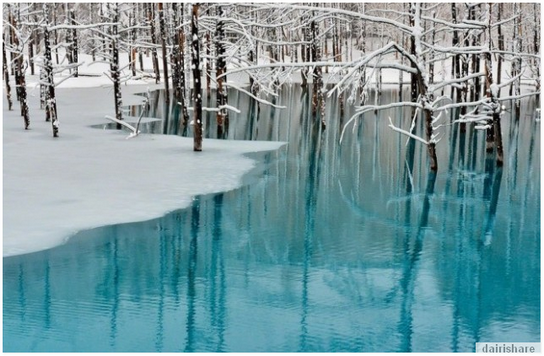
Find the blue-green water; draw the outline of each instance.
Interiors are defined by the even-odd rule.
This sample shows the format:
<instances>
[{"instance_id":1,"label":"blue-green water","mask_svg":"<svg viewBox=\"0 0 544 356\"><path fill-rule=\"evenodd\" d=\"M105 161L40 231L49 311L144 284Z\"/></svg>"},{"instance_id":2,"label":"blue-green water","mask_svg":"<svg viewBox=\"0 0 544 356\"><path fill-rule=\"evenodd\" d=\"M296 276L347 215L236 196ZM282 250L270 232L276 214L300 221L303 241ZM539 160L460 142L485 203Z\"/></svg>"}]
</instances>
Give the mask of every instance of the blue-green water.
<instances>
[{"instance_id":1,"label":"blue-green water","mask_svg":"<svg viewBox=\"0 0 544 356\"><path fill-rule=\"evenodd\" d=\"M540 341L540 124L526 116L533 104L526 102L520 121L504 116L505 168L498 170L484 152L485 134L471 130L460 135L457 126L447 127L438 151L440 168L436 176L429 175L425 148L411 145L387 127L389 116L398 124L408 125L408 112L393 109L376 116L369 114L355 130L349 130L342 145L338 145L339 128L349 117L351 108L340 119L336 100L329 100L327 108L328 127L322 134L309 113L310 98L297 88L285 88L277 102L290 108L279 111L262 106L259 113L244 95L230 94L229 102L242 110L242 114L232 114L229 137L288 141L289 145L277 152L257 155L260 164L240 189L216 195L198 197L191 208L170 213L160 219L99 228L79 233L63 246L33 254L4 258L3 303L3 351L473 351L475 341ZM213 118L210 113L206 127L209 135L214 135ZM382 101L395 100L396 94L384 91Z\"/></svg>"}]
</instances>

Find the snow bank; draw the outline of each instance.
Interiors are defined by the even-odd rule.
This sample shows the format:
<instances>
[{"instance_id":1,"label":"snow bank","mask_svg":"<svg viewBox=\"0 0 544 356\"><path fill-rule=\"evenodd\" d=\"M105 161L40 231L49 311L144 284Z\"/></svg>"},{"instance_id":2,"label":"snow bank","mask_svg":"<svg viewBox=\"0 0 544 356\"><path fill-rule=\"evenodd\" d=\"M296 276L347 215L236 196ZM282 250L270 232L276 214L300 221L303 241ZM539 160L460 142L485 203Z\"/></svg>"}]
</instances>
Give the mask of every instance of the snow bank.
<instances>
[{"instance_id":1,"label":"snow bank","mask_svg":"<svg viewBox=\"0 0 544 356\"><path fill-rule=\"evenodd\" d=\"M242 176L254 166L255 162L244 156L245 153L278 149L283 143L204 140L204 152L192 152L193 140L176 136L144 135L126 141L127 132L110 131L91 128L88 126L107 122L103 115L113 114L113 95L110 88L57 89L60 124L60 138L52 139L50 123L44 122L44 112L39 109L38 97L30 97L31 117L31 131L24 131L22 118L18 114L18 104L14 104L14 111L7 111L6 99L3 97L3 198L4 202L3 229L3 256L22 254L50 248L63 243L77 231L99 226L149 219L163 215L169 211L189 206L193 196L233 189L240 185ZM134 87L124 87L124 104L139 102L141 97L126 94L146 91L146 86Z\"/></svg>"}]
</instances>

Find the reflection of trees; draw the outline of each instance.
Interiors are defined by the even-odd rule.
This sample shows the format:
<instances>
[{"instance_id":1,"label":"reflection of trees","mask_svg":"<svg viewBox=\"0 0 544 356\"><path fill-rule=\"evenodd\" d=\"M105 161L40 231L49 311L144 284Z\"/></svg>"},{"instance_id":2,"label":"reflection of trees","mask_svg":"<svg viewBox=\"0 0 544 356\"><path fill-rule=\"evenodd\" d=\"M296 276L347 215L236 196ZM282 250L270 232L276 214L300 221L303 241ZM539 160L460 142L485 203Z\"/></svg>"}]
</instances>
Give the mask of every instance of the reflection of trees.
<instances>
[{"instance_id":1,"label":"reflection of trees","mask_svg":"<svg viewBox=\"0 0 544 356\"><path fill-rule=\"evenodd\" d=\"M307 341L308 335L308 301L309 297L308 293L309 275L309 271L311 262L313 245L312 240L315 233L315 223L319 186L321 167L321 162L322 132L317 115L307 115L305 124L309 126L308 132L307 151L309 158L308 173L304 190L305 199L304 200L304 236L302 284L301 309L301 330L299 351L304 351L308 349ZM308 102L305 106L309 111Z\"/></svg>"},{"instance_id":2,"label":"reflection of trees","mask_svg":"<svg viewBox=\"0 0 544 356\"><path fill-rule=\"evenodd\" d=\"M195 305L196 291L196 274L198 245L198 239L200 224L200 200L194 200L191 211L191 232L189 249L187 275L187 310L186 333L185 352L191 352L195 351L196 321L196 309Z\"/></svg>"},{"instance_id":3,"label":"reflection of trees","mask_svg":"<svg viewBox=\"0 0 544 356\"><path fill-rule=\"evenodd\" d=\"M400 348L399 351L404 352L412 352L412 347L413 323L412 308L414 297L415 280L417 276L417 266L421 256L423 245L423 240L425 232L425 228L427 228L430 209L430 199L434 193L436 174L431 171L427 179L427 185L426 189L419 221L413 243L413 246L410 250L409 246L412 239L412 234L410 230L405 238L407 244L404 250L405 255L404 259L402 276L400 282L402 291L401 314L399 324L399 331L402 335ZM408 198L406 212L411 211L410 202ZM410 218L408 214L407 218Z\"/></svg>"},{"instance_id":4,"label":"reflection of trees","mask_svg":"<svg viewBox=\"0 0 544 356\"><path fill-rule=\"evenodd\" d=\"M395 140L372 119L366 121L339 147L336 142L339 126L331 124L322 132L318 121L308 117L309 100L294 89L286 89L277 100L280 105L287 99L299 110L288 116L282 111L263 106L259 115L255 102L249 107L250 123L233 114L229 138L239 135L255 139L270 137L293 142L279 154L266 154L264 177L241 190L197 199L192 207L153 221L102 228L80 234L74 242L50 251L50 256L33 263L31 258L7 264L4 286L6 318L16 318L37 336L57 333L63 321L58 305L100 327L98 347L115 350L124 346L122 327L135 320L149 330L138 343L151 350L228 351L233 335L248 325L235 324L244 316L241 305L270 316L270 320L254 320L261 329L270 326L289 333L289 347L303 351L336 346L341 350L352 350L353 345L371 348L377 340L389 338L403 350L414 350L420 342L432 336L422 335L420 325L431 321L418 319L421 303L417 294L424 273L433 280L427 287L439 296L429 307L444 328L449 328L451 350L465 351L489 332L492 321L513 316L511 310L535 311L539 272L539 137L532 122L518 121L504 127L520 140L509 142L511 159L523 158L502 172L493 165L487 167L479 149L475 155L472 148L483 143L481 134L460 134L456 126L448 133L451 145L446 153L447 171L426 179L421 170L425 154L394 134ZM337 333L329 339L320 336L315 320L324 320ZM523 313L521 321L537 329L537 319ZM273 319L279 309L287 317L280 321ZM332 118L339 105L326 105ZM406 114L395 111L396 120L403 120ZM494 235L486 246L485 234ZM448 305L452 314L441 315ZM60 300L78 301L74 303L56 303ZM76 321L67 322L76 331Z\"/></svg>"}]
</instances>

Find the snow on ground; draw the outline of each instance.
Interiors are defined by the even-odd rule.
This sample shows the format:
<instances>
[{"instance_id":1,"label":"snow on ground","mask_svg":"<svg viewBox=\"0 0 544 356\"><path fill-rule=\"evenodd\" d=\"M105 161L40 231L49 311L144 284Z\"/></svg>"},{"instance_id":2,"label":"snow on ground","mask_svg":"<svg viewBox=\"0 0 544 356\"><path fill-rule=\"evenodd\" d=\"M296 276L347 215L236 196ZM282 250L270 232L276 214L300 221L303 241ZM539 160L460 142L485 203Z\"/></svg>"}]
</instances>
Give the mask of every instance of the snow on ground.
<instances>
[{"instance_id":1,"label":"snow on ground","mask_svg":"<svg viewBox=\"0 0 544 356\"><path fill-rule=\"evenodd\" d=\"M3 99L3 257L47 249L63 243L77 231L99 226L150 219L161 216L170 211L189 206L195 195L230 190L239 186L243 175L254 167L255 161L245 157L245 153L277 149L283 143L203 140L203 152L192 152L193 140L177 136L143 135L126 141L127 131L101 130L89 126L108 122L103 115L113 115L113 95L111 87L83 88L74 89L78 82L82 87L92 86L88 77L70 79L69 88L58 89L57 93L60 124L60 138L52 138L51 124L44 121L44 111L39 109L38 90L30 97L31 119L31 130L24 131L18 103L14 103L14 111L8 111L4 91ZM147 85L124 86L124 104L140 102L142 98L128 93L146 92Z\"/></svg>"}]
</instances>

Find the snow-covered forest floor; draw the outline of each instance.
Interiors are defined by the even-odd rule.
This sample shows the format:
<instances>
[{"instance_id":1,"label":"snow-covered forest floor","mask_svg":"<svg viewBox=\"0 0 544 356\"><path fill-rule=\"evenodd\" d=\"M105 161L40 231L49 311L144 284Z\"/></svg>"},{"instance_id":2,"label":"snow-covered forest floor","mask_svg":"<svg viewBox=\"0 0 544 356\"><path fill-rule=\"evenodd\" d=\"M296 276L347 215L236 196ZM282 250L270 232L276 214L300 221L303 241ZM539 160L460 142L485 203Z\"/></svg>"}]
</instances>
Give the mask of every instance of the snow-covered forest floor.
<instances>
[{"instance_id":1,"label":"snow-covered forest floor","mask_svg":"<svg viewBox=\"0 0 544 356\"><path fill-rule=\"evenodd\" d=\"M255 166L255 161L243 155L247 153L277 149L283 143L267 142L238 142L222 140L206 140L203 152L192 152L192 138L161 135L140 135L137 139L126 140L127 131L101 130L90 126L108 122L103 116L112 114L114 104L110 80L101 74L97 77L84 76L67 80L59 86L57 98L62 134L58 139L51 137L51 123L44 121L44 111L39 109L39 90L34 89L35 79L29 76L31 129L24 131L17 103L12 111L8 111L4 95L3 102L3 198L4 205L3 226L3 256L33 252L53 247L64 242L77 231L99 226L150 219L189 205L195 195L230 190L238 186L243 175ZM132 81L122 88L124 105L141 103L142 98L131 94L153 89L156 85L137 85L143 81ZM82 73L100 73L98 68L86 72L83 66Z\"/></svg>"}]
</instances>

